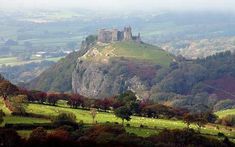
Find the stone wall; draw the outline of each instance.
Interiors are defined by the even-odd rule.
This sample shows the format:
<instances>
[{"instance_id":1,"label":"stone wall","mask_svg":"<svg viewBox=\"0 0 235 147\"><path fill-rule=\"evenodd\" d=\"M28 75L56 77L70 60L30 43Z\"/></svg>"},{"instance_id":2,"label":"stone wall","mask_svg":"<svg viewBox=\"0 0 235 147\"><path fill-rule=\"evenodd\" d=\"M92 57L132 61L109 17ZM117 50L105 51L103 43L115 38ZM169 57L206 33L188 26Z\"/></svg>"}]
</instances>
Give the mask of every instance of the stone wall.
<instances>
[{"instance_id":1,"label":"stone wall","mask_svg":"<svg viewBox=\"0 0 235 147\"><path fill-rule=\"evenodd\" d=\"M103 29L99 30L98 35L98 41L103 43L107 43L119 41L128 41L132 40L140 42L141 41L140 37L140 33L138 36L132 36L132 28L130 27L125 27L123 31L120 31L116 29Z\"/></svg>"}]
</instances>

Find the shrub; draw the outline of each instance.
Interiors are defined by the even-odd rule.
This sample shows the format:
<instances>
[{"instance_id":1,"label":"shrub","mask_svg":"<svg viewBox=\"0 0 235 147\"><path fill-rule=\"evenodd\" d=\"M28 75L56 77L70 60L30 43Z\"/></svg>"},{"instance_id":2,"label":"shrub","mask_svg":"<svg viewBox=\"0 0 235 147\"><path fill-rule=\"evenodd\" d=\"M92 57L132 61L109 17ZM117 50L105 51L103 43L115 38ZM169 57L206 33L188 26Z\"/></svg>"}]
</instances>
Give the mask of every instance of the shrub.
<instances>
[{"instance_id":1,"label":"shrub","mask_svg":"<svg viewBox=\"0 0 235 147\"><path fill-rule=\"evenodd\" d=\"M144 128L144 124L143 126L141 123L140 128Z\"/></svg>"},{"instance_id":2,"label":"shrub","mask_svg":"<svg viewBox=\"0 0 235 147\"><path fill-rule=\"evenodd\" d=\"M219 137L224 137L226 136L222 133L220 132L216 135Z\"/></svg>"},{"instance_id":3,"label":"shrub","mask_svg":"<svg viewBox=\"0 0 235 147\"><path fill-rule=\"evenodd\" d=\"M41 144L46 141L47 137L46 139L47 133L47 132L43 127L39 127L35 129L34 129L30 135L29 140L28 138L28 142L29 146L31 144Z\"/></svg>"},{"instance_id":4,"label":"shrub","mask_svg":"<svg viewBox=\"0 0 235 147\"><path fill-rule=\"evenodd\" d=\"M72 114L74 113L69 113L67 112L65 113L61 113L52 120L53 123L57 125L72 125L76 124L76 115Z\"/></svg>"}]
</instances>

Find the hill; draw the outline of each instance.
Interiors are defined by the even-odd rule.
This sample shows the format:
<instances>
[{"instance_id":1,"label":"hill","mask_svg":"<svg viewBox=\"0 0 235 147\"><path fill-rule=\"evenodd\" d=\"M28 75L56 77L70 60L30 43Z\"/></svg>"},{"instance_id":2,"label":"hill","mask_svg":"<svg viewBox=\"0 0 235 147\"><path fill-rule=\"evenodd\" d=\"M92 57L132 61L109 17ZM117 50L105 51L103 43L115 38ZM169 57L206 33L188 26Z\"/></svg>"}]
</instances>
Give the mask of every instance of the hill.
<instances>
[{"instance_id":1,"label":"hill","mask_svg":"<svg viewBox=\"0 0 235 147\"><path fill-rule=\"evenodd\" d=\"M131 90L137 94L139 98L146 99L150 99L154 101L168 106L184 108L193 111L215 111L232 108L235 106L234 92L235 66L234 54L230 52L221 53L205 58L194 60L187 60L181 57L175 57L162 50L158 47L143 43L132 41L126 41L106 43L97 42L97 36L89 36L82 44L81 49L78 53L74 53L59 62L36 79L29 84L29 88L47 91L58 91L62 92L71 91L75 93L79 93L87 97L98 98L112 97L113 95L117 95L126 91Z\"/></svg>"},{"instance_id":2,"label":"hill","mask_svg":"<svg viewBox=\"0 0 235 147\"><path fill-rule=\"evenodd\" d=\"M73 92L81 94L85 96L95 98L99 98L110 97L129 90L135 91L140 97L145 97L148 93L154 83L152 80L156 75L158 70L162 68L168 68L171 62L173 62L174 57L165 51L156 46L150 45L142 42L130 41L120 41L122 42L106 43L96 42L83 56L79 57L77 63L76 67L73 72L72 79L72 84Z\"/></svg>"},{"instance_id":3,"label":"hill","mask_svg":"<svg viewBox=\"0 0 235 147\"><path fill-rule=\"evenodd\" d=\"M116 77L122 75L125 71L125 80L131 79L136 75L140 76L141 80L144 81L150 80L156 74L156 70L162 67L167 68L174 57L158 47L154 46L144 43L139 43L132 41L126 41L111 43L101 43L96 41L96 36L88 36L82 43L80 51L72 53L44 72L38 77L25 86L28 88L45 91L50 91L67 92L78 88L76 86L78 81L75 77L79 74L75 74L77 69L83 67L87 69L85 74L87 77L86 83L92 80L92 79L96 82L99 76L93 72L94 78L87 76L99 66L100 66L101 70L99 73L106 73L106 75L108 82L115 79ZM116 86L117 92L111 91L106 94L106 90L95 95L89 95L89 91L93 91L90 87L86 92L79 91L86 96L92 97L96 97L111 96L127 90L129 86L123 86L122 84ZM148 74L144 74L146 69L150 72ZM117 83L122 83L125 81L118 80ZM113 71L109 75L107 72L107 71ZM98 83L93 83L98 86L100 84ZM148 87L151 86L148 81ZM78 84L83 86L81 82ZM124 69L131 69L127 71ZM132 80L138 80L137 78ZM102 75L99 77L104 77ZM102 89L104 90L104 86Z\"/></svg>"},{"instance_id":4,"label":"hill","mask_svg":"<svg viewBox=\"0 0 235 147\"><path fill-rule=\"evenodd\" d=\"M117 57L116 58L120 57L129 59L134 60L145 61L156 64L166 67L169 66L172 61L174 57L165 51L160 48L159 47L144 43L138 43L134 41L121 41L123 42L118 42L106 44L98 43L87 52L81 59L93 60L94 61L109 62L107 61L111 58Z\"/></svg>"}]
</instances>

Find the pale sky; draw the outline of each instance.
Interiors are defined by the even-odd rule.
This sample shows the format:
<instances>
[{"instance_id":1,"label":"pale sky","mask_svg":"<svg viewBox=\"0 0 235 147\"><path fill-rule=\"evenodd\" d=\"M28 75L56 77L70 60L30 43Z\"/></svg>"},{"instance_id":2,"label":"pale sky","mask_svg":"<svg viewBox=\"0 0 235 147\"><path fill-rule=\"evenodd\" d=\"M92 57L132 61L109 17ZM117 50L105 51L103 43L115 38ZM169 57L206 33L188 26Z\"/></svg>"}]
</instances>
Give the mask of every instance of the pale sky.
<instances>
[{"instance_id":1,"label":"pale sky","mask_svg":"<svg viewBox=\"0 0 235 147\"><path fill-rule=\"evenodd\" d=\"M235 11L234 9L235 5L235 0L0 0L0 8L35 8L77 8L92 9L119 10L123 10L127 11L132 10L187 10L213 10L217 11L222 10Z\"/></svg>"}]
</instances>

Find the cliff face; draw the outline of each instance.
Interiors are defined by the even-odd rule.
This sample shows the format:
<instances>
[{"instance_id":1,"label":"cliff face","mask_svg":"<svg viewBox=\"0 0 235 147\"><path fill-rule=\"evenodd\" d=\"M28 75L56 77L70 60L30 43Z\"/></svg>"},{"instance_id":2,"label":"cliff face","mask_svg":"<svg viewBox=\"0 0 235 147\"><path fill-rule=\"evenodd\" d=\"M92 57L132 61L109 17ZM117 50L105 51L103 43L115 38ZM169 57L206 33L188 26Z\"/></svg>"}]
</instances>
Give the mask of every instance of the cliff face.
<instances>
[{"instance_id":1,"label":"cliff face","mask_svg":"<svg viewBox=\"0 0 235 147\"><path fill-rule=\"evenodd\" d=\"M158 67L151 65L144 65L144 66L140 63L135 63L129 60L114 59L110 63L106 64L99 63L95 63L87 61L78 60L77 65L72 75L72 82L73 92L82 94L88 97L97 98L109 97L115 95L119 94L127 90L132 90L136 92L138 96L144 97L148 97L148 92L152 84L151 77L146 77L143 72L143 71L147 69L151 69L152 75L154 76Z\"/></svg>"}]
</instances>

